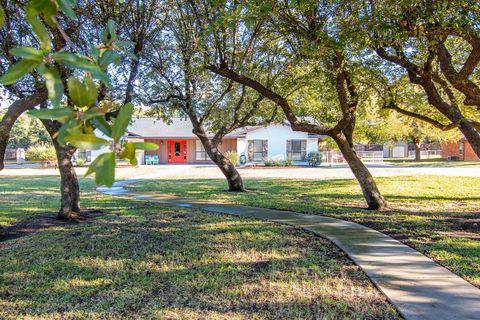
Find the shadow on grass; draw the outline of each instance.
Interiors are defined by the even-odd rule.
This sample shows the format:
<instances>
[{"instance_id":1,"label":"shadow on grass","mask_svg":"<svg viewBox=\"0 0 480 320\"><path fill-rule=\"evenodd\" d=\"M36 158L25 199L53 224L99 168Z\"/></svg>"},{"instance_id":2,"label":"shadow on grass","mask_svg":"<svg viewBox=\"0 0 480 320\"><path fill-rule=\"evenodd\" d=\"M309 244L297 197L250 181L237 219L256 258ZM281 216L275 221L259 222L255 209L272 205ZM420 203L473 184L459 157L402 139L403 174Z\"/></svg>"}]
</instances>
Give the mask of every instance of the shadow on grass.
<instances>
[{"instance_id":1,"label":"shadow on grass","mask_svg":"<svg viewBox=\"0 0 480 320\"><path fill-rule=\"evenodd\" d=\"M294 229L258 221L151 204L139 205L132 201L117 199L116 204L118 215L106 215L89 224L63 226L40 231L28 237L0 243L0 316L65 317L137 317L203 318L225 317L236 318L316 318L393 319L398 317L392 308L359 270L335 246L324 240Z\"/></svg>"}]
</instances>

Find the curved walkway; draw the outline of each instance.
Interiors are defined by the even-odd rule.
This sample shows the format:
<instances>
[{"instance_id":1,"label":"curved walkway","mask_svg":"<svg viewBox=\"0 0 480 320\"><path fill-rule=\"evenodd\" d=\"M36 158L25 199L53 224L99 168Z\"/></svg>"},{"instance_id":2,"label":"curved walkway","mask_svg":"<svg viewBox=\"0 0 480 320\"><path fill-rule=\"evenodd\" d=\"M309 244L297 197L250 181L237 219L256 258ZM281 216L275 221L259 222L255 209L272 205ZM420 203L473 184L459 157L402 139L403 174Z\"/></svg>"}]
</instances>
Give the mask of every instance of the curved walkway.
<instances>
[{"instance_id":1,"label":"curved walkway","mask_svg":"<svg viewBox=\"0 0 480 320\"><path fill-rule=\"evenodd\" d=\"M396 307L403 317L408 320L448 320L452 319L461 320L480 320L480 290L461 278L410 247L382 233L359 224L334 218L261 208L226 204L215 204L199 201L185 201L174 197L143 192L139 193L123 189L124 185L141 181L141 180L118 181L113 188L97 188L99 192L114 195L120 195L136 199L168 204L183 207L187 207L226 214L267 220L302 228L329 239L344 251L356 264L360 266L374 283Z\"/></svg>"}]
</instances>

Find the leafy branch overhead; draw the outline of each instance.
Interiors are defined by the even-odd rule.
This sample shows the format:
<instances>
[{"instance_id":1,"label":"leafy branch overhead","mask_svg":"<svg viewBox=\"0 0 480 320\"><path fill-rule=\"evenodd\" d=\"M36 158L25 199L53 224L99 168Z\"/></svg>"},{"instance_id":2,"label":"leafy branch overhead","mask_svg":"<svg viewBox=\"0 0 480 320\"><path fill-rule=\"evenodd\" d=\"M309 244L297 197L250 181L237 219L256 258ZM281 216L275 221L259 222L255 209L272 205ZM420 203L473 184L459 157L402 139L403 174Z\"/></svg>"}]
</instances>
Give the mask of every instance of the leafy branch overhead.
<instances>
[{"instance_id":1,"label":"leafy branch overhead","mask_svg":"<svg viewBox=\"0 0 480 320\"><path fill-rule=\"evenodd\" d=\"M95 174L96 184L111 186L114 182L116 158L124 159L133 165L137 165L136 150L144 149L153 150L159 147L154 144L124 142L123 138L134 111L134 106L130 103L125 104L111 124L106 119L106 114L109 110L99 107L98 98L102 84L108 88L112 87L107 71L110 64L119 64L123 55L130 55L123 49L133 44L129 41L121 41L117 35L115 22L110 19L100 35L102 43L90 46L90 51L88 56L69 50L69 40L55 18L60 11L71 19L77 19L73 9L76 5L76 0L32 0L24 7L27 21L39 42L39 47L25 46L12 48L8 53L20 59L0 77L0 82L4 85L10 85L19 81L28 74L35 72L43 77L51 107L31 110L29 114L40 119L59 121L61 126L54 136L61 145L67 144L77 148L96 150L113 146L113 151L106 152L93 161L85 175ZM54 51L49 30L56 29L64 36L66 45L58 51ZM62 78L63 69L77 71L84 76L80 79L75 76L69 77L65 84ZM3 7L0 11L0 26L6 21ZM102 137L96 134L101 131Z\"/></svg>"}]
</instances>

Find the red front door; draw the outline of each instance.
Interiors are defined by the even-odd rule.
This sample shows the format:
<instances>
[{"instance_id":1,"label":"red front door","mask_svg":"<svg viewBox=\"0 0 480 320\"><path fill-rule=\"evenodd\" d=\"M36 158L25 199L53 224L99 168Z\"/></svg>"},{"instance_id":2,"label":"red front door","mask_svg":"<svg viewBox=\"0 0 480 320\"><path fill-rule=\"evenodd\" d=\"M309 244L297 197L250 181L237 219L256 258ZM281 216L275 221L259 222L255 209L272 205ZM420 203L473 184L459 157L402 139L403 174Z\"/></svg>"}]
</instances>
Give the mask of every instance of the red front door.
<instances>
[{"instance_id":1,"label":"red front door","mask_svg":"<svg viewBox=\"0 0 480 320\"><path fill-rule=\"evenodd\" d=\"M168 143L168 162L171 163L185 163L187 159L186 141L184 140L169 140Z\"/></svg>"}]
</instances>

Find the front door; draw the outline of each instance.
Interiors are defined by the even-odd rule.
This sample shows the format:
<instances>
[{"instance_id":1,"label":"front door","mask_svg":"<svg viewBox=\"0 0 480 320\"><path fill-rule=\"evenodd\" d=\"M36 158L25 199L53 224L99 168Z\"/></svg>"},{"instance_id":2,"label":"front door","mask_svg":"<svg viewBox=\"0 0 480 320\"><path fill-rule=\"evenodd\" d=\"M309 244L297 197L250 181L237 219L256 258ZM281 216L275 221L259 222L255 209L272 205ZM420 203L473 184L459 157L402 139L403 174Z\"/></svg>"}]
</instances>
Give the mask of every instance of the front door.
<instances>
[{"instance_id":1,"label":"front door","mask_svg":"<svg viewBox=\"0 0 480 320\"><path fill-rule=\"evenodd\" d=\"M168 150L169 154L168 161L170 163L185 163L187 159L186 141L182 140L169 140L168 143Z\"/></svg>"}]
</instances>

